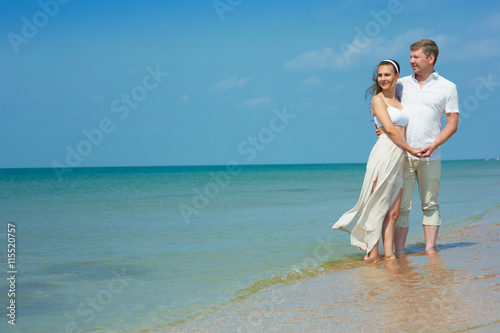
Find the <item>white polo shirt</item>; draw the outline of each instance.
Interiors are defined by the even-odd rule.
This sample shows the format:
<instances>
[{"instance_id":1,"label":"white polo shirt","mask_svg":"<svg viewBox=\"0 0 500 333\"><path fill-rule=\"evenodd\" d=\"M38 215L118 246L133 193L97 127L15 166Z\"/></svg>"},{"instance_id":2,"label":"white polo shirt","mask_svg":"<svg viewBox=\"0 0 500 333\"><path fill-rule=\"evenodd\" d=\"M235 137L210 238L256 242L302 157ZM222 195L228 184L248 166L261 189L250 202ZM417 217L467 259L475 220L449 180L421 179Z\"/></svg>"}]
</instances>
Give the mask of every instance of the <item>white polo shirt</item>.
<instances>
[{"instance_id":1,"label":"white polo shirt","mask_svg":"<svg viewBox=\"0 0 500 333\"><path fill-rule=\"evenodd\" d=\"M441 119L445 113L459 113L457 88L455 84L448 80L440 76L435 70L427 79L421 87L413 75L404 77L398 80L396 95L401 98L402 105L408 110L409 116L409 120L406 130L406 139L409 145L415 148L419 148L427 146L433 142L441 132ZM440 147L438 147L429 158L423 158L420 160L436 160L441 159ZM410 158L418 159L409 154Z\"/></svg>"}]
</instances>

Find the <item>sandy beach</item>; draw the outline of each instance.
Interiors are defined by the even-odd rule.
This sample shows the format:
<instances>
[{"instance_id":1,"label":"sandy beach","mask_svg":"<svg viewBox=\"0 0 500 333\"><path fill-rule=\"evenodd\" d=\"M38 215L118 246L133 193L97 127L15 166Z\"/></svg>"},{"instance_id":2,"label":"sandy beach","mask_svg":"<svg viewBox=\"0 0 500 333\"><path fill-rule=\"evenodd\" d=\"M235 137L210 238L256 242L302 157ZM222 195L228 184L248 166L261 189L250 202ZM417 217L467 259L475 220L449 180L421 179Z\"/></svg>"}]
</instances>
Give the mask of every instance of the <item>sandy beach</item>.
<instances>
[{"instance_id":1,"label":"sandy beach","mask_svg":"<svg viewBox=\"0 0 500 333\"><path fill-rule=\"evenodd\" d=\"M500 332L500 209L496 208L480 220L468 222L450 229L442 228L438 243L438 252L431 255L422 254L423 244L408 243L407 248L412 254L398 259L373 263L358 262L330 269L317 277L271 287L251 296L244 300L203 318L182 325L166 331L181 332L349 332L353 331L372 332Z\"/></svg>"}]
</instances>

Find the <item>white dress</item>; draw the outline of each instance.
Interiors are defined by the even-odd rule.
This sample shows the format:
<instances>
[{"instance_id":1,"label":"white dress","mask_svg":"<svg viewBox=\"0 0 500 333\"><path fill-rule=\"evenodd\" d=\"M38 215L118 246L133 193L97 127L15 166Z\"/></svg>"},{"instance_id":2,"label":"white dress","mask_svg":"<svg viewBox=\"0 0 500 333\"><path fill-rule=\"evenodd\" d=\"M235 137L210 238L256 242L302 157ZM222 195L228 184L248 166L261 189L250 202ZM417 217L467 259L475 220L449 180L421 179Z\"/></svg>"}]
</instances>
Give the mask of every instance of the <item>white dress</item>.
<instances>
[{"instance_id":1,"label":"white dress","mask_svg":"<svg viewBox=\"0 0 500 333\"><path fill-rule=\"evenodd\" d=\"M351 244L370 252L381 236L383 222L386 215L403 186L403 165L405 157L405 151L397 146L386 134L382 134L375 144L371 152L367 163L365 176L359 198L357 203L352 209L347 212L333 225L332 229L336 229L345 231L351 234ZM401 110L388 106L389 114L395 125L406 125L407 121L407 113L405 109ZM376 180L376 186L372 193L373 184ZM406 121L400 119L405 116L406 116Z\"/></svg>"}]
</instances>

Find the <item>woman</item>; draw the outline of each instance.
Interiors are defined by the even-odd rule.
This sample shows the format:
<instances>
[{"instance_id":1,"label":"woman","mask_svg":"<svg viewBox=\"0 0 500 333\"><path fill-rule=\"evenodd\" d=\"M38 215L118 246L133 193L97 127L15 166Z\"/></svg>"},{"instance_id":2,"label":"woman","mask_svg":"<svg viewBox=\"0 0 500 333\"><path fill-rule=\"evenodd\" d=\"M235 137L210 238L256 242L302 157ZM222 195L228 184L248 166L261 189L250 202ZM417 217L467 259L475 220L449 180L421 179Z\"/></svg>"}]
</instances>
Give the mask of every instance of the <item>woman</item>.
<instances>
[{"instance_id":1,"label":"woman","mask_svg":"<svg viewBox=\"0 0 500 333\"><path fill-rule=\"evenodd\" d=\"M394 259L393 244L395 223L398 217L402 191L403 179L403 163L406 151L419 158L420 149L409 146L405 140L405 127L408 121L408 113L395 96L396 84L399 77L400 67L395 60L385 60L380 62L373 76L374 83L367 91L365 97L369 94L373 96L371 101L372 113L375 122L383 133L374 146L369 157L364 180L360 196L356 206L346 213L333 225L332 229L337 229L349 232L351 236L351 243L366 251L365 260L374 260L379 258L378 247L379 239L382 234L384 245L385 259Z\"/></svg>"}]
</instances>

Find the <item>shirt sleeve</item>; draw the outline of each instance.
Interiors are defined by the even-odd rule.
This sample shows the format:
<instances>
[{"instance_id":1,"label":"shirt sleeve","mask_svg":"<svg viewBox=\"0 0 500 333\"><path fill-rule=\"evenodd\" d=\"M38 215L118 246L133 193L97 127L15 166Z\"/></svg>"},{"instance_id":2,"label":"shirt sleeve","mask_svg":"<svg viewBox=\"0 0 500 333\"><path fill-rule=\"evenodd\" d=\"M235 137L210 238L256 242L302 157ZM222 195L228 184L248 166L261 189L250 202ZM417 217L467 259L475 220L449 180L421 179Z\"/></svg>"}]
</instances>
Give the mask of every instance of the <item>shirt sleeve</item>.
<instances>
[{"instance_id":1,"label":"shirt sleeve","mask_svg":"<svg viewBox=\"0 0 500 333\"><path fill-rule=\"evenodd\" d=\"M401 80L398 80L396 86L395 97L400 101L402 100L403 88L403 84Z\"/></svg>"},{"instance_id":2,"label":"shirt sleeve","mask_svg":"<svg viewBox=\"0 0 500 333\"><path fill-rule=\"evenodd\" d=\"M449 90L445 108L445 112L448 113L459 113L459 109L458 96L457 89L455 84L452 84L452 85Z\"/></svg>"}]
</instances>

